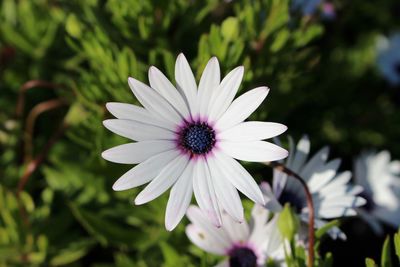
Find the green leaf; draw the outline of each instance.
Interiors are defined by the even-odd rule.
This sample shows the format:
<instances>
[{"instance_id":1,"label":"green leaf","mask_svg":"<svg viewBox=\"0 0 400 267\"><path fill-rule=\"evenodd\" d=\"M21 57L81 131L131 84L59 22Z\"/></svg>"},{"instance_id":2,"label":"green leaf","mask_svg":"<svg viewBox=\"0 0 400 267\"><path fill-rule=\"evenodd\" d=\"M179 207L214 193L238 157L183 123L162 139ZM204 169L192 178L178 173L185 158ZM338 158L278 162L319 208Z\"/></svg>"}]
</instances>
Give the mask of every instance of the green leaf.
<instances>
[{"instance_id":1,"label":"green leaf","mask_svg":"<svg viewBox=\"0 0 400 267\"><path fill-rule=\"evenodd\" d=\"M92 240L88 239L69 244L67 248L58 251L58 255L57 255L50 259L50 265L55 266L60 266L69 264L77 261L88 253L89 249L96 243Z\"/></svg>"},{"instance_id":2,"label":"green leaf","mask_svg":"<svg viewBox=\"0 0 400 267\"><path fill-rule=\"evenodd\" d=\"M322 267L332 267L333 265L333 256L331 252L329 252L325 255L322 265Z\"/></svg>"},{"instance_id":3,"label":"green leaf","mask_svg":"<svg viewBox=\"0 0 400 267\"><path fill-rule=\"evenodd\" d=\"M394 235L394 239L395 251L397 256L399 260L400 263L400 228L397 233Z\"/></svg>"},{"instance_id":4,"label":"green leaf","mask_svg":"<svg viewBox=\"0 0 400 267\"><path fill-rule=\"evenodd\" d=\"M228 17L228 18L224 20L221 26L221 33L224 39L225 39L228 41L234 40L234 39L238 37L239 33L239 22L237 18L233 17Z\"/></svg>"},{"instance_id":5,"label":"green leaf","mask_svg":"<svg viewBox=\"0 0 400 267\"><path fill-rule=\"evenodd\" d=\"M391 250L390 243L390 236L388 236L385 240L383 245L381 259L381 267L390 267L392 266L391 261L391 253L390 248Z\"/></svg>"},{"instance_id":6,"label":"green leaf","mask_svg":"<svg viewBox=\"0 0 400 267\"><path fill-rule=\"evenodd\" d=\"M367 267L377 267L377 266L374 260L370 258L366 258L365 262L366 266Z\"/></svg>"},{"instance_id":7,"label":"green leaf","mask_svg":"<svg viewBox=\"0 0 400 267\"><path fill-rule=\"evenodd\" d=\"M67 33L76 38L80 38L82 33L82 28L80 23L78 19L75 15L76 14L69 14L66 20L66 29Z\"/></svg>"},{"instance_id":8,"label":"green leaf","mask_svg":"<svg viewBox=\"0 0 400 267\"><path fill-rule=\"evenodd\" d=\"M291 208L289 203L286 203L283 210L280 214L278 220L278 227L283 237L289 240L293 240L293 239L299 228L299 220L298 218Z\"/></svg>"}]
</instances>

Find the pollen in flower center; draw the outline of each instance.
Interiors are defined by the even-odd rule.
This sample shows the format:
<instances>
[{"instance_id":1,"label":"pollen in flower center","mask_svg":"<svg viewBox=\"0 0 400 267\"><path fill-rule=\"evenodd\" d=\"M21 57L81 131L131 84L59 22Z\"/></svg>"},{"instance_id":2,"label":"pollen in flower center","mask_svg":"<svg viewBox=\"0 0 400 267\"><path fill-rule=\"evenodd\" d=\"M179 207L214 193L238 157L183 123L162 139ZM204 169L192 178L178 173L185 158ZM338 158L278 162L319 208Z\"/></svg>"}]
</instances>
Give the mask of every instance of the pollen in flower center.
<instances>
[{"instance_id":1,"label":"pollen in flower center","mask_svg":"<svg viewBox=\"0 0 400 267\"><path fill-rule=\"evenodd\" d=\"M229 254L230 258L229 259L229 266L232 267L256 267L257 265L257 257L253 250L249 248L245 247L237 247L239 248L234 248Z\"/></svg>"},{"instance_id":2,"label":"pollen in flower center","mask_svg":"<svg viewBox=\"0 0 400 267\"><path fill-rule=\"evenodd\" d=\"M207 153L212 150L214 146L216 141L215 136L215 132L207 123L203 122L193 123L188 125L180 131L180 138L179 142L182 147L183 148L193 154L203 154Z\"/></svg>"}]
</instances>

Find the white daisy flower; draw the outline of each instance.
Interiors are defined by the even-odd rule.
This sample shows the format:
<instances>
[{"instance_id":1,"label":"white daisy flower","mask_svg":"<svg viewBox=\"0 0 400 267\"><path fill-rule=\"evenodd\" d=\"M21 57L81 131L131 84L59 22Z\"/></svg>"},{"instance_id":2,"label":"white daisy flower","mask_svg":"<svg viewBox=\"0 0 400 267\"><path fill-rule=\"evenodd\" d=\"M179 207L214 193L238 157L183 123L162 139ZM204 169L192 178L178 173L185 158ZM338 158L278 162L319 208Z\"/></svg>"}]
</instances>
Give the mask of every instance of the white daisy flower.
<instances>
[{"instance_id":1,"label":"white daisy flower","mask_svg":"<svg viewBox=\"0 0 400 267\"><path fill-rule=\"evenodd\" d=\"M176 88L156 67L150 67L149 72L150 87L134 78L128 78L129 86L143 107L120 103L107 103L106 108L118 119L104 120L104 126L113 132L138 142L121 145L102 152L103 158L112 162L126 164L138 164L117 180L113 187L116 191L129 189L150 182L135 199L135 204L140 205L156 198L172 187L166 210L165 226L171 231L179 222L184 215L190 203L193 192L201 209L209 215L215 225L220 226L222 222L220 209L225 209L236 221L243 221L243 209L237 189L252 200L260 204L264 203L263 196L257 184L252 177L235 159L256 162L274 161L287 157L288 152L277 145L262 140L276 136L284 132L288 127L277 123L255 121L244 122L265 99L269 91L268 87L259 87L249 91L234 100L243 76L243 66L238 67L230 72L220 82L220 70L218 61L214 56L207 64L197 87L194 76L184 55L180 54L177 59L175 69Z\"/></svg>"},{"instance_id":2,"label":"white daisy flower","mask_svg":"<svg viewBox=\"0 0 400 267\"><path fill-rule=\"evenodd\" d=\"M326 219L330 219L356 215L356 208L367 203L363 198L357 196L362 190L362 186L353 186L349 184L351 177L351 172L347 171L340 173L336 173L342 160L336 159L327 162L329 151L328 147L323 148L307 161L310 149L310 141L306 135L300 139L295 149L293 140L289 137L290 155L284 164L288 168L298 174L305 180L312 195L315 212L315 227L320 228L326 224ZM266 207L275 212L281 211L285 203L289 202L304 223L308 222L308 210L305 192L300 183L286 174L278 170L274 170L273 177L273 185L272 189L267 183L262 183L261 186L267 202ZM334 238L340 237L345 240L345 235L337 227L333 227L329 233Z\"/></svg>"},{"instance_id":3,"label":"white daisy flower","mask_svg":"<svg viewBox=\"0 0 400 267\"><path fill-rule=\"evenodd\" d=\"M268 222L269 213L266 209L256 203L252 210L252 218L250 225L245 221L241 223L236 222L224 212L222 212L223 226L218 228L211 224L199 208L195 206L188 207L187 215L191 223L186 228L186 233L189 239L197 246L203 250L212 254L228 256L229 258L216 266L222 267L237 266L237 267L246 266L250 267L263 266L267 260L272 260L278 263L283 262L284 258L283 240L277 226L277 215Z\"/></svg>"},{"instance_id":4,"label":"white daisy flower","mask_svg":"<svg viewBox=\"0 0 400 267\"><path fill-rule=\"evenodd\" d=\"M383 230L380 221L382 221L396 228L400 227L400 161L391 161L390 154L388 151L383 151L378 153L372 152L366 152L361 154L356 160L354 165L355 179L356 183L362 186L365 190L360 194L367 200L367 204L358 210L360 215L371 227L377 234L382 234Z\"/></svg>"},{"instance_id":5,"label":"white daisy flower","mask_svg":"<svg viewBox=\"0 0 400 267\"><path fill-rule=\"evenodd\" d=\"M400 85L400 33L396 33L389 38L383 37L383 36L378 39L377 46L378 53L377 60L377 64L380 70L383 75L391 84L396 85Z\"/></svg>"}]
</instances>

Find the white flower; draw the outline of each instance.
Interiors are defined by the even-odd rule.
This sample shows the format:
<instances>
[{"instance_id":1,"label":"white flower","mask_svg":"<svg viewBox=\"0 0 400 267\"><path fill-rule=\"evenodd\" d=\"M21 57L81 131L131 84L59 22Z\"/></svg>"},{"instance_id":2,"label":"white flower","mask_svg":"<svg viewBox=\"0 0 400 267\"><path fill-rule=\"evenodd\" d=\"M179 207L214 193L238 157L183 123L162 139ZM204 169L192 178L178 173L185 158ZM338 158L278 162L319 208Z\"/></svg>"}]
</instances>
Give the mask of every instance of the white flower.
<instances>
[{"instance_id":1,"label":"white flower","mask_svg":"<svg viewBox=\"0 0 400 267\"><path fill-rule=\"evenodd\" d=\"M400 226L400 161L391 161L389 151L383 151L378 153L369 152L362 153L356 160L354 165L355 179L356 183L360 185L364 188L362 195L367 201L367 205L359 209L359 214L372 228L377 234L382 234L383 230L379 221L382 221L396 228Z\"/></svg>"},{"instance_id":2,"label":"white flower","mask_svg":"<svg viewBox=\"0 0 400 267\"><path fill-rule=\"evenodd\" d=\"M289 139L290 145L290 155L284 164L288 168L298 174L305 180L312 195L315 212L315 227L319 228L323 226L327 223L324 219L330 219L356 215L356 208L367 203L363 198L357 196L362 190L362 186L353 186L349 184L351 177L351 171L346 171L338 174L337 171L341 163L340 159L334 159L327 162L329 151L328 147L323 148L307 161L310 148L310 140L305 136L300 139L295 149L292 139ZM308 222L308 209L304 189L298 181L277 170L274 170L273 179L273 185L272 189L265 181L261 186L267 202L266 207L275 212L279 212L287 201L288 201L298 214L300 218L303 222ZM345 240L345 235L337 227L333 227L329 233L334 238L340 237Z\"/></svg>"},{"instance_id":3,"label":"white flower","mask_svg":"<svg viewBox=\"0 0 400 267\"><path fill-rule=\"evenodd\" d=\"M277 215L268 222L269 213L266 209L256 203L252 210L252 220L250 226L245 221L241 223L236 222L224 212L222 214L223 226L218 228L211 224L199 208L195 206L188 207L187 215L191 223L186 228L186 234L193 243L205 251L214 254L227 256L230 258L217 265L220 267L225 266L263 266L267 260L273 260L277 263L284 259L283 239L282 239L277 226Z\"/></svg>"},{"instance_id":4,"label":"white flower","mask_svg":"<svg viewBox=\"0 0 400 267\"><path fill-rule=\"evenodd\" d=\"M143 107L120 103L107 103L106 107L118 119L104 120L105 127L117 134L138 142L121 145L102 152L102 158L113 162L125 164L139 164L118 179L113 186L114 190L124 190L139 186L150 182L135 199L135 204L140 205L156 198L172 187L166 210L165 226L171 231L179 222L184 215L190 203L193 192L201 209L209 215L215 225L221 226L220 209L225 209L236 221L243 221L243 209L237 189L255 202L264 204L263 196L257 184L249 173L233 158L246 161L259 162L279 160L287 156L287 151L272 143L260 141L279 135L288 128L282 124L266 122L244 122L264 100L270 90L266 87L259 87L249 91L234 100L243 76L243 66L238 67L228 73L221 82L219 64L215 57L210 59L201 77L198 87L189 65L184 55L180 54L177 59L175 69L176 88L156 67L149 67L149 79L151 87L133 78L128 79L129 86Z\"/></svg>"},{"instance_id":5,"label":"white flower","mask_svg":"<svg viewBox=\"0 0 400 267\"><path fill-rule=\"evenodd\" d=\"M378 51L377 64L380 70L384 76L391 84L396 85L400 85L400 33L392 35L388 40L386 37L381 37L378 39L377 48Z\"/></svg>"}]
</instances>

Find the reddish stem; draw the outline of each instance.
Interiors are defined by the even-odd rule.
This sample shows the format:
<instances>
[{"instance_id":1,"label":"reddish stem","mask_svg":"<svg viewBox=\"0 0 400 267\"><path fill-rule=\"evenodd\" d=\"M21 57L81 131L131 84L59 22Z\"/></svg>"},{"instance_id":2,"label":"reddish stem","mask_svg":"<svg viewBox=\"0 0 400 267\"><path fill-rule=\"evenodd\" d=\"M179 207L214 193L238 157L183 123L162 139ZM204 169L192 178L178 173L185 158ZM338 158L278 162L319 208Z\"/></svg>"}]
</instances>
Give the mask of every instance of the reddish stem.
<instances>
[{"instance_id":1,"label":"reddish stem","mask_svg":"<svg viewBox=\"0 0 400 267\"><path fill-rule=\"evenodd\" d=\"M25 92L36 87L44 88L49 89L63 88L63 86L46 81L40 80L31 80L26 82L20 87L17 103L16 109L16 113L17 117L21 117L23 114L25 103Z\"/></svg>"},{"instance_id":2,"label":"reddish stem","mask_svg":"<svg viewBox=\"0 0 400 267\"><path fill-rule=\"evenodd\" d=\"M308 231L309 238L308 251L308 267L312 267L313 266L314 258L314 239L315 241L314 232L314 208L313 203L312 196L306 183L298 174L291 170L281 163L277 162L269 162L268 165L269 165L275 169L285 173L290 177L292 177L298 181L299 181L303 188L306 194L307 205L308 207L309 212Z\"/></svg>"},{"instance_id":3,"label":"reddish stem","mask_svg":"<svg viewBox=\"0 0 400 267\"><path fill-rule=\"evenodd\" d=\"M53 99L51 100L45 101L38 104L31 110L27 117L26 122L24 138L25 147L24 148L24 163L31 161L32 157L33 149L33 136L34 128L37 118L42 114L46 112L66 105L67 103L61 100L57 99Z\"/></svg>"}]
</instances>

